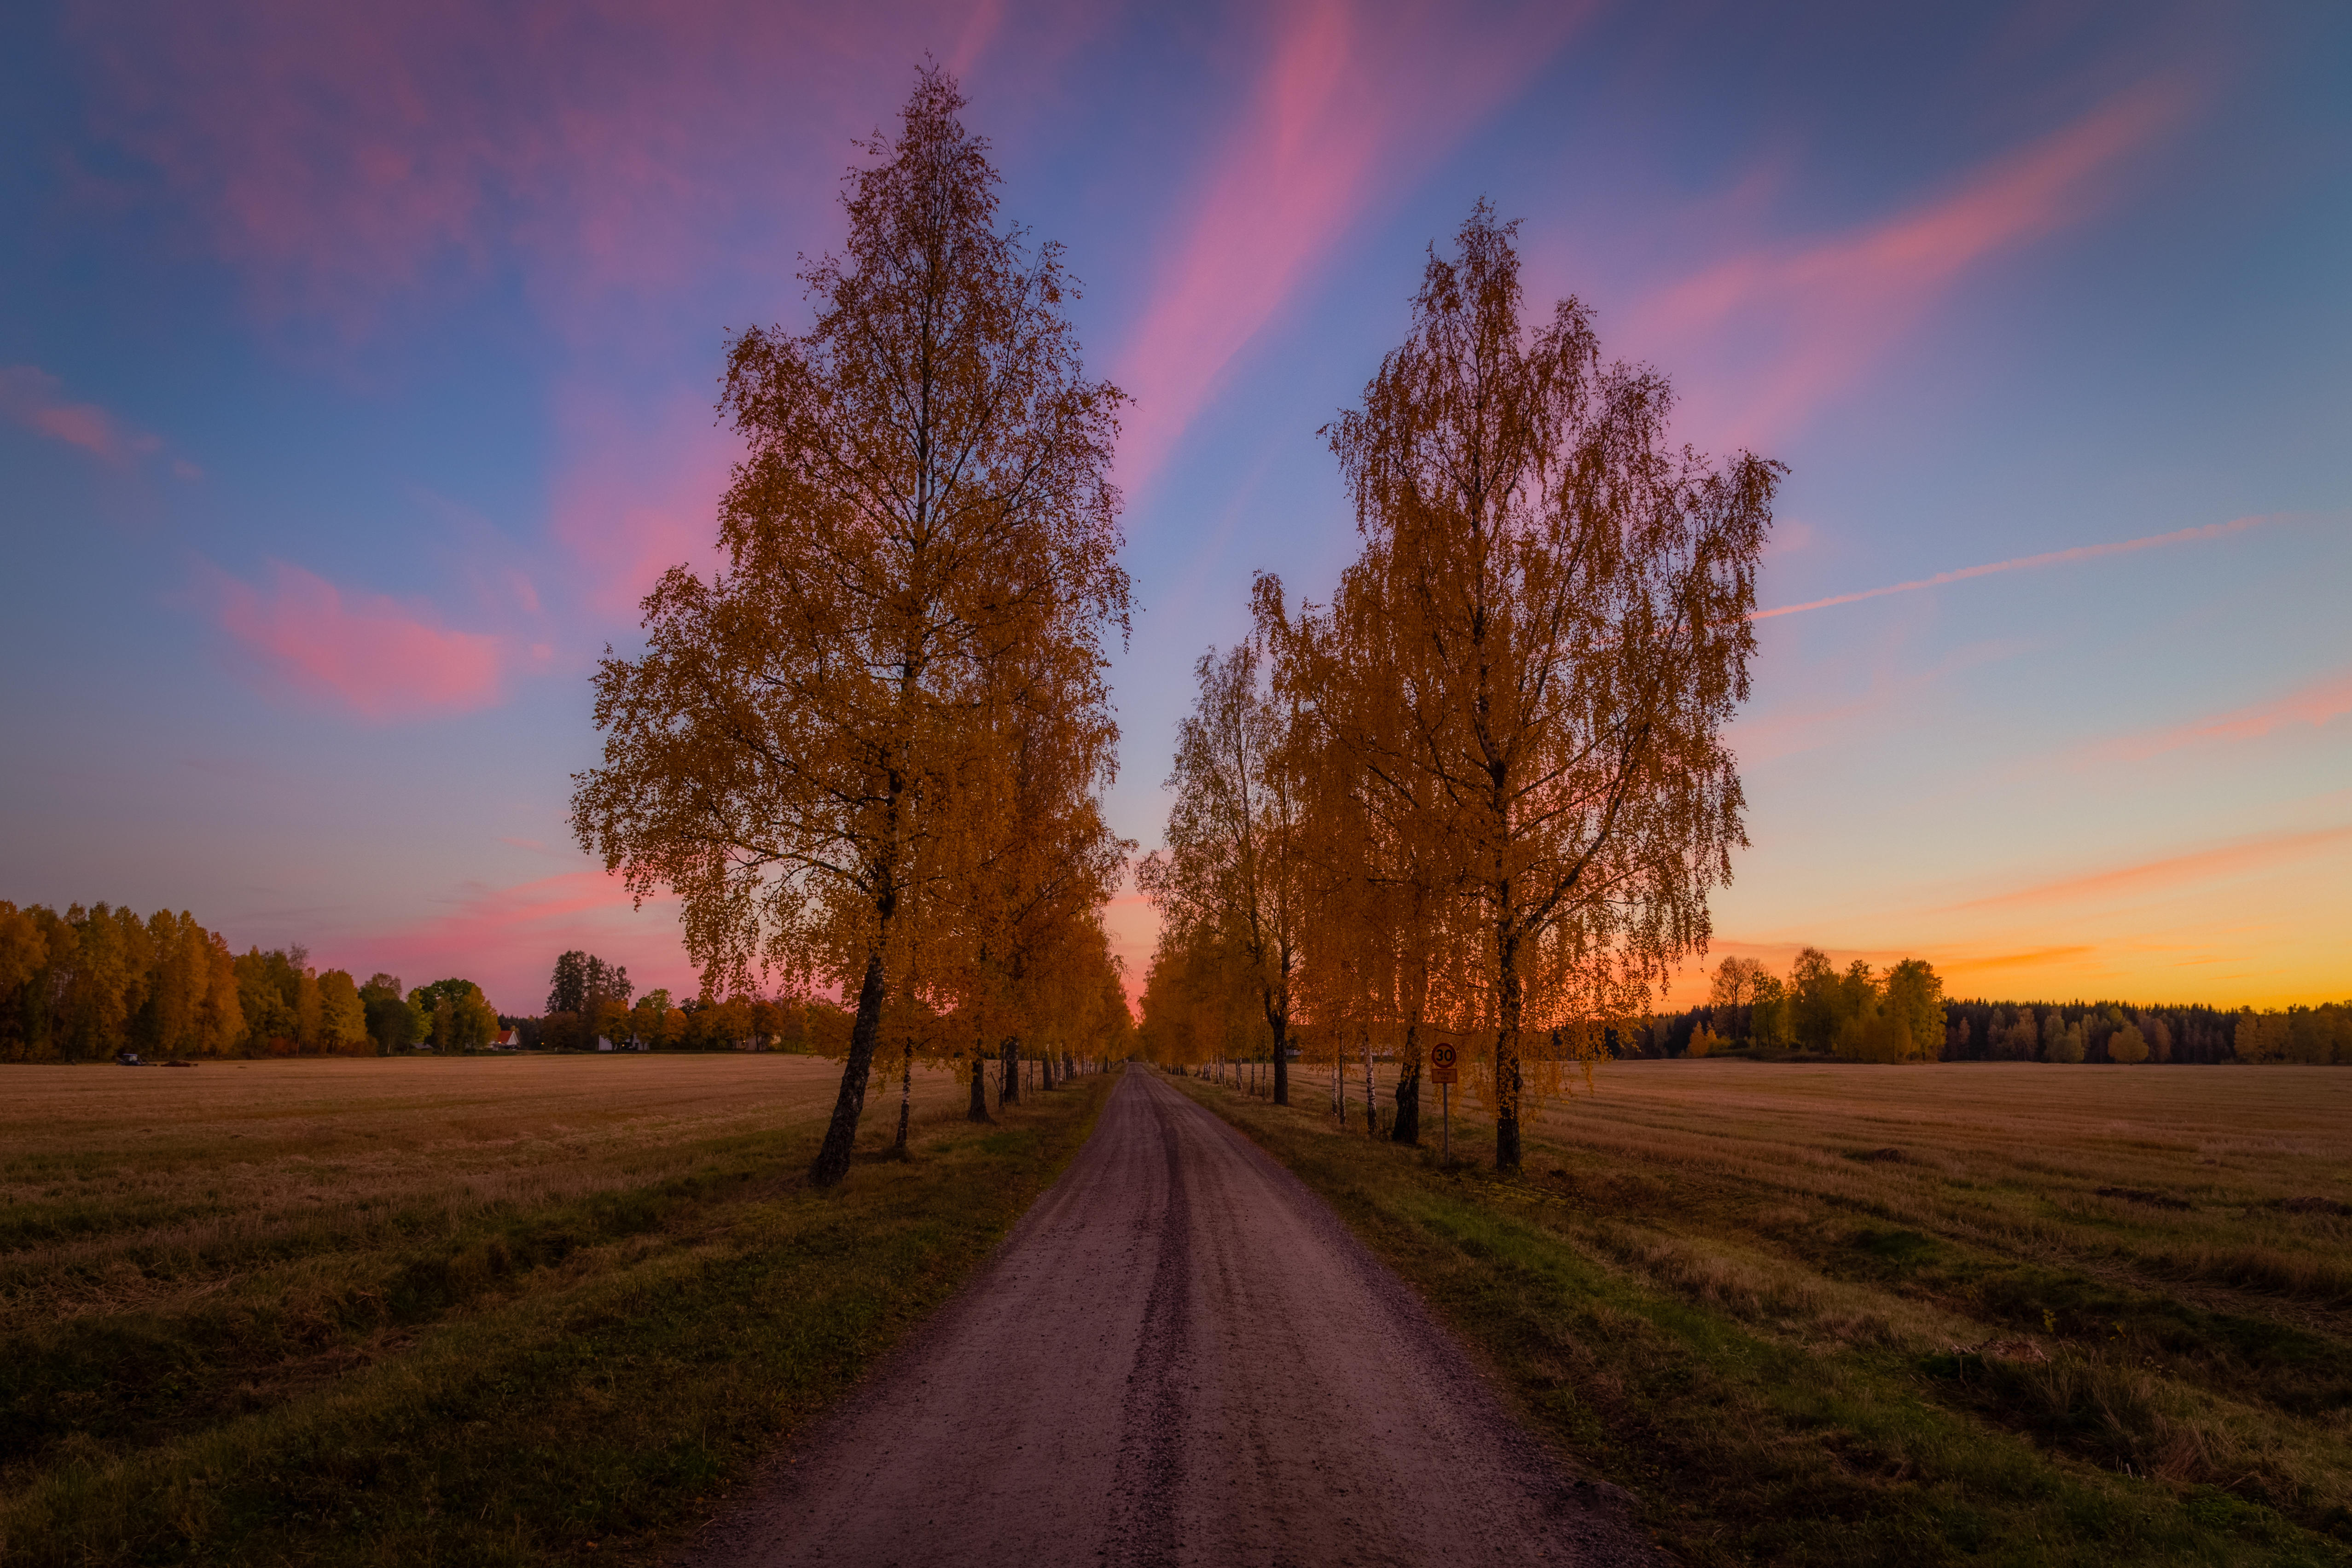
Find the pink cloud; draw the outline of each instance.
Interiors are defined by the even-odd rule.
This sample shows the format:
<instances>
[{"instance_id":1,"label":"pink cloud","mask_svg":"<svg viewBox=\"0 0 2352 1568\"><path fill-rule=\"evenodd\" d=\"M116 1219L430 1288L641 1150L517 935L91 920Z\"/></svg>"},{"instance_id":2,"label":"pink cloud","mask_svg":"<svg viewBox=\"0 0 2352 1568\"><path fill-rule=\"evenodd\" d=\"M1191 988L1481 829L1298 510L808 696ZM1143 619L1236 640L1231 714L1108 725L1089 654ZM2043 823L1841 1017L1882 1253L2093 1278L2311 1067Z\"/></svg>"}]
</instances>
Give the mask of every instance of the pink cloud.
<instances>
[{"instance_id":1,"label":"pink cloud","mask_svg":"<svg viewBox=\"0 0 2352 1568\"><path fill-rule=\"evenodd\" d=\"M58 378L33 365L0 366L0 414L47 437L80 448L108 463L121 465L161 449L160 437L131 428L98 405L66 401Z\"/></svg>"},{"instance_id":2,"label":"pink cloud","mask_svg":"<svg viewBox=\"0 0 2352 1568\"><path fill-rule=\"evenodd\" d=\"M651 307L719 264L781 275L802 237L795 220L829 216L835 177L853 155L849 142L887 118L927 47L962 62L1003 60L1000 77L1024 72L1050 34L1085 30L1056 5L1023 16L1021 37L1009 39L1000 0L924 0L887 7L736 0L669 7L635 0L532 0L491 9L442 0L381 7L321 7L284 0L226 0L201 12L157 6L129 26L114 8L81 5L68 31L98 65L100 128L152 166L189 209L205 244L244 273L255 308L268 320L322 322L347 342L382 331L407 300L474 286L520 254L524 289L553 323L604 342L642 321L615 322L608 308L617 294Z\"/></svg>"},{"instance_id":3,"label":"pink cloud","mask_svg":"<svg viewBox=\"0 0 2352 1568\"><path fill-rule=\"evenodd\" d=\"M1421 5L1378 26L1345 0L1296 0L1275 9L1265 62L1248 100L1192 198L1165 268L1118 363L1117 378L1136 399L1121 445L1120 477L1130 489L1148 484L1240 354L1375 199L1399 192L1486 117L1507 105L1580 21L1582 7L1529 5L1465 26L1453 8Z\"/></svg>"},{"instance_id":4,"label":"pink cloud","mask_svg":"<svg viewBox=\"0 0 2352 1568\"><path fill-rule=\"evenodd\" d=\"M639 994L662 985L681 995L695 994L699 983L677 934L674 900L650 900L639 910L619 879L592 867L504 887L471 884L447 901L454 907L411 924L321 944L319 962L345 967L362 976L380 969L398 973L411 986L454 974L482 984L494 1006L509 1014L538 1014L542 1006L554 959L560 952L578 947L627 967Z\"/></svg>"},{"instance_id":5,"label":"pink cloud","mask_svg":"<svg viewBox=\"0 0 2352 1568\"><path fill-rule=\"evenodd\" d=\"M1675 362L1719 355L1725 333L1734 333L1738 373L1693 383L1690 418L1726 445L1758 446L1801 425L1824 401L1847 387L1969 267L2078 222L2090 214L2116 167L2182 116L2191 96L2179 81L2159 79L2122 92L2041 140L1990 162L1944 196L1836 237L1760 247L1716 264L1654 296L1636 310L1633 327L1639 341L1678 348Z\"/></svg>"},{"instance_id":6,"label":"pink cloud","mask_svg":"<svg viewBox=\"0 0 2352 1568\"><path fill-rule=\"evenodd\" d=\"M2103 760L2139 761L2195 745L2255 739L2286 728L2324 725L2352 711L2352 674L2339 673L2309 683L2278 699L2108 742L2095 749L2093 755Z\"/></svg>"},{"instance_id":7,"label":"pink cloud","mask_svg":"<svg viewBox=\"0 0 2352 1568\"><path fill-rule=\"evenodd\" d=\"M499 635L444 627L432 615L382 595L345 593L316 574L282 562L272 562L270 584L265 591L222 573L208 574L219 624L273 681L375 721L475 710L499 700L507 650Z\"/></svg>"},{"instance_id":8,"label":"pink cloud","mask_svg":"<svg viewBox=\"0 0 2352 1568\"><path fill-rule=\"evenodd\" d=\"M1956 906L1959 910L1994 910L2144 897L2182 887L2243 874L2287 861L2305 861L2315 854L2352 839L2352 825L2320 829L2270 833L2218 847L2059 879Z\"/></svg>"},{"instance_id":9,"label":"pink cloud","mask_svg":"<svg viewBox=\"0 0 2352 1568\"><path fill-rule=\"evenodd\" d=\"M2251 516L2126 541L2072 548L1946 572L1928 577L1754 612L1750 619L1762 620L1943 585L1985 576L2126 553L2161 546L2227 537L2274 520L2278 514Z\"/></svg>"},{"instance_id":10,"label":"pink cloud","mask_svg":"<svg viewBox=\"0 0 2352 1568\"><path fill-rule=\"evenodd\" d=\"M683 563L705 571L716 564L717 504L743 450L733 431L717 426L708 398L680 392L646 412L626 407L615 397L581 388L559 395L556 417L565 457L551 494L551 533L571 552L584 576L587 602L601 614L634 619L638 602L668 566Z\"/></svg>"}]
</instances>

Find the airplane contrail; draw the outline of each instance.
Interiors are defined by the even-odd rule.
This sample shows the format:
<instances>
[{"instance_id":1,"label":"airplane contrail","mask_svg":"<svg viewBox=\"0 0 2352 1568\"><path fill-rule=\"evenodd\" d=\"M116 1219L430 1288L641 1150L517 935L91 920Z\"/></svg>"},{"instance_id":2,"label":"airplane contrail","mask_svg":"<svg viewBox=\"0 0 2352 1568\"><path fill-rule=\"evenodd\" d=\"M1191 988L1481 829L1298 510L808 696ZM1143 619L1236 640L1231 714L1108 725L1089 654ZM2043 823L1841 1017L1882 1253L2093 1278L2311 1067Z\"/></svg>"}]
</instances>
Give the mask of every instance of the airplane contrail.
<instances>
[{"instance_id":1,"label":"airplane contrail","mask_svg":"<svg viewBox=\"0 0 2352 1568\"><path fill-rule=\"evenodd\" d=\"M2221 538L2290 514L2275 513L2253 515L2133 540L2078 547L1946 572L1929 577L1751 613L1750 620L1760 620L1941 585L1988 575L2139 551L2166 545Z\"/></svg>"}]
</instances>

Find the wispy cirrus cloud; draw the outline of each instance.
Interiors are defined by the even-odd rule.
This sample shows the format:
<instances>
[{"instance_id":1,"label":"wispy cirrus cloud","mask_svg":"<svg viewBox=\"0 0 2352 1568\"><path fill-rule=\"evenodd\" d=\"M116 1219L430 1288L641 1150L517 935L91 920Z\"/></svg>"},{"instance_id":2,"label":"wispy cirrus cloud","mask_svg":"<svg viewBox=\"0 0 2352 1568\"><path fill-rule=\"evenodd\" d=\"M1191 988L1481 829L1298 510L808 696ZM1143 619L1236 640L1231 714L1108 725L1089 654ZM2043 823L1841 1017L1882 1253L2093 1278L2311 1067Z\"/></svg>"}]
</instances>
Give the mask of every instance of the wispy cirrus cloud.
<instances>
[{"instance_id":1,"label":"wispy cirrus cloud","mask_svg":"<svg viewBox=\"0 0 2352 1568\"><path fill-rule=\"evenodd\" d=\"M2352 824L2315 829L2273 832L2206 848L2053 880L1953 906L1957 911L1991 911L2063 903L2078 904L2124 898L2140 897L2268 868L2352 843Z\"/></svg>"},{"instance_id":2,"label":"wispy cirrus cloud","mask_svg":"<svg viewBox=\"0 0 2352 1568\"><path fill-rule=\"evenodd\" d=\"M431 611L379 595L346 591L299 566L272 561L265 586L206 567L203 587L219 624L268 684L329 703L371 722L474 710L502 700L507 672L516 662L546 657L544 648L519 648L503 634L446 626Z\"/></svg>"},{"instance_id":3,"label":"wispy cirrus cloud","mask_svg":"<svg viewBox=\"0 0 2352 1568\"><path fill-rule=\"evenodd\" d=\"M2105 742L2091 750L2095 760L2138 761L2198 745L2251 740L2289 729L2323 726L2352 711L2352 672L2339 672L2305 684L2279 698Z\"/></svg>"},{"instance_id":4,"label":"wispy cirrus cloud","mask_svg":"<svg viewBox=\"0 0 2352 1568\"><path fill-rule=\"evenodd\" d=\"M134 428L97 404L68 400L58 377L32 364L0 366L0 415L50 438L76 447L108 463L122 467L162 449L159 437Z\"/></svg>"},{"instance_id":5,"label":"wispy cirrus cloud","mask_svg":"<svg viewBox=\"0 0 2352 1568\"><path fill-rule=\"evenodd\" d=\"M1374 12L1344 0L1296 0L1270 8L1264 62L1244 105L1186 205L1171 255L1118 362L1117 378L1137 399L1122 437L1119 475L1129 489L1141 489L1157 472L1236 361L1376 199L1395 195L1525 87L1581 21L1584 6L1524 5L1481 15L1471 26L1454 8L1426 4Z\"/></svg>"},{"instance_id":6,"label":"wispy cirrus cloud","mask_svg":"<svg viewBox=\"0 0 2352 1568\"><path fill-rule=\"evenodd\" d=\"M1960 973L2035 968L2073 963L2097 952L2096 947L2087 944L2060 944L2019 951L1964 957L1953 962L1953 972Z\"/></svg>"},{"instance_id":7,"label":"wispy cirrus cloud","mask_svg":"<svg viewBox=\"0 0 2352 1568\"><path fill-rule=\"evenodd\" d=\"M1764 620L1958 583L1980 577L2129 553L2158 547L2224 538L2279 519L2283 514L2263 514L2125 541L2070 548L1940 573L1932 576L1753 612L1750 619Z\"/></svg>"},{"instance_id":8,"label":"wispy cirrus cloud","mask_svg":"<svg viewBox=\"0 0 2352 1568\"><path fill-rule=\"evenodd\" d=\"M824 211L852 136L868 132L901 94L927 47L976 61L1006 30L998 0L918 0L884 8L732 0L677 8L638 0L534 1L488 8L436 0L394 7L320 8L285 0L226 0L201 14L157 5L133 21L118 6L71 6L68 29L100 69L94 115L104 135L155 169L206 247L237 268L261 317L320 324L347 342L370 337L399 320L404 299L477 284L518 260L524 289L550 319L610 341L615 296L646 307L718 266L772 265L774 241L797 214ZM1069 30L1072 18L1047 14L1034 26Z\"/></svg>"},{"instance_id":9,"label":"wispy cirrus cloud","mask_svg":"<svg viewBox=\"0 0 2352 1568\"><path fill-rule=\"evenodd\" d=\"M550 532L572 554L589 605L604 616L633 620L637 605L667 568L682 563L704 570L717 563L717 504L744 448L733 431L715 425L707 397L682 391L651 400L629 400L582 385L558 394L555 412L566 459L553 480Z\"/></svg>"},{"instance_id":10,"label":"wispy cirrus cloud","mask_svg":"<svg viewBox=\"0 0 2352 1568\"><path fill-rule=\"evenodd\" d=\"M2168 76L2120 92L2056 131L1979 167L1949 192L1885 218L1830 237L1762 245L1712 264L1647 299L1633 313L1635 337L1673 353L1674 363L1714 363L1714 374L1692 384L1687 417L1712 440L1727 446L1760 447L1802 425L1826 400L1849 387L1967 271L1989 258L2083 221L2097 206L2103 185L2127 159L2184 117L2195 95L2183 80Z\"/></svg>"},{"instance_id":11,"label":"wispy cirrus cloud","mask_svg":"<svg viewBox=\"0 0 2352 1568\"><path fill-rule=\"evenodd\" d=\"M103 136L149 167L179 228L236 270L257 318L340 361L509 274L539 321L578 351L578 363L546 389L554 435L551 529L591 610L625 618L663 567L705 556L734 443L712 426L709 385L670 396L683 340L707 373L727 326L793 300L793 253L821 251L838 231L837 180L858 139L889 124L927 51L986 78L970 90L1002 100L1052 69L1099 24L1092 9L1061 0L1010 7L1002 0L924 0L880 8L738 0L669 8L645 0L533 1L486 9L436 0L389 9L321 10L284 0L225 0L200 17L162 5L131 26L118 11L83 5L69 27L98 68L93 115Z\"/></svg>"}]
</instances>

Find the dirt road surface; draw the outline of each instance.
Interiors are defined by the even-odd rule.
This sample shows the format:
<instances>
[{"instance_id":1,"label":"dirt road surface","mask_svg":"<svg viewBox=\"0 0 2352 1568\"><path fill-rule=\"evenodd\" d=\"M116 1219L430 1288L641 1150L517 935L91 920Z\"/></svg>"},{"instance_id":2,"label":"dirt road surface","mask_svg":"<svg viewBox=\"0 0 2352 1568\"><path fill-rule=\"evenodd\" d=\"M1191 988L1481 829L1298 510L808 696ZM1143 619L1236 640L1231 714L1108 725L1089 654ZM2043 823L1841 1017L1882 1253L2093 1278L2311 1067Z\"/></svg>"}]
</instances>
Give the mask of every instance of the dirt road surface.
<instances>
[{"instance_id":1,"label":"dirt road surface","mask_svg":"<svg viewBox=\"0 0 2352 1568\"><path fill-rule=\"evenodd\" d=\"M1148 1068L1134 1068L1113 1090L1093 1136L1060 1182L1029 1212L984 1273L730 1514L713 1523L683 1561L698 1568L804 1564L1118 1568L1148 1564L1430 1564L1661 1563L1606 1489L1573 1483L1511 1418L1458 1346L1394 1275L1370 1257L1315 1195L1225 1123Z\"/></svg>"}]
</instances>

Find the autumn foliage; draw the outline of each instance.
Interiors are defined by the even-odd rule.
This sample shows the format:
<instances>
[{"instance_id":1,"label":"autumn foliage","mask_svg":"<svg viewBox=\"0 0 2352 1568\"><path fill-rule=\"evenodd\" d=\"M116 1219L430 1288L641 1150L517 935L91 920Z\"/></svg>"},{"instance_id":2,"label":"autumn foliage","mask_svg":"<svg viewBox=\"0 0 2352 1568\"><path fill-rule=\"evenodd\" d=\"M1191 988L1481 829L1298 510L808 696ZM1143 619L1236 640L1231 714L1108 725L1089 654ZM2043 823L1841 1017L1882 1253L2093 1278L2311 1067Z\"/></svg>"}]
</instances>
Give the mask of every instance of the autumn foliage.
<instances>
[{"instance_id":1,"label":"autumn foliage","mask_svg":"<svg viewBox=\"0 0 2352 1568\"><path fill-rule=\"evenodd\" d=\"M235 953L225 937L184 912L159 910L143 921L126 907L69 905L66 911L0 901L0 1060L100 1060L127 1050L149 1059L181 1060L217 1057L377 1056L421 1046L467 1051L488 1045L500 1025L478 985L453 977L404 993L398 978L379 972L362 984L346 970L313 966L303 945Z\"/></svg>"},{"instance_id":2,"label":"autumn foliage","mask_svg":"<svg viewBox=\"0 0 2352 1568\"><path fill-rule=\"evenodd\" d=\"M1246 852L1238 827L1208 840L1223 861L1201 866L1200 837L1171 823L1168 859L1150 881L1180 943L1208 942L1207 902L1187 890L1244 874L1282 898L1296 940L1270 964L1230 898L1214 944L1254 960L1259 988L1287 984L1335 1058L1360 1060L1369 1103L1375 1047L1400 1059L1396 1130L1412 1135L1423 1047L1437 1036L1464 1041L1474 1082L1496 1114L1498 1165L1518 1164L1521 1098L1559 1087L1561 1065L1599 1056L1611 1023L1642 1012L1675 963L1706 944L1708 890L1729 877L1728 851L1742 841L1740 784L1721 731L1747 690L1756 572L1780 467L1744 452L1717 466L1667 441L1672 390L1655 371L1602 362L1589 310L1571 298L1530 329L1511 233L1482 203L1461 228L1453 255L1431 254L1404 341L1327 434L1354 502L1362 547L1327 604L1288 605L1278 581L1255 584L1247 675L1266 735L1257 798L1296 802ZM1177 758L1178 814L1235 796L1204 764L1241 779L1251 768L1192 745L1192 728L1215 729L1237 675L1232 656L1202 662L1202 698Z\"/></svg>"},{"instance_id":3,"label":"autumn foliage","mask_svg":"<svg viewBox=\"0 0 2352 1568\"><path fill-rule=\"evenodd\" d=\"M708 578L674 567L644 603L645 653L605 658L595 684L604 762L578 779L573 820L580 840L640 894L668 888L683 900L686 945L715 991L761 968L856 998L839 1100L814 1174L825 1184L845 1173L875 1056L891 1029L906 1060L998 1043L1010 1091L1020 1042L1081 999L1098 1011L1110 960L1090 922L1121 855L1090 801L1113 769L1115 735L1102 675L1106 635L1124 627L1129 602L1109 468L1121 393L1087 376L1064 308L1076 292L1057 249L1001 225L987 147L956 119L963 101L943 71L922 72L898 133L845 181L846 246L801 274L817 310L806 332L752 328L731 342L721 405L748 448L719 508L723 568Z\"/></svg>"}]
</instances>

